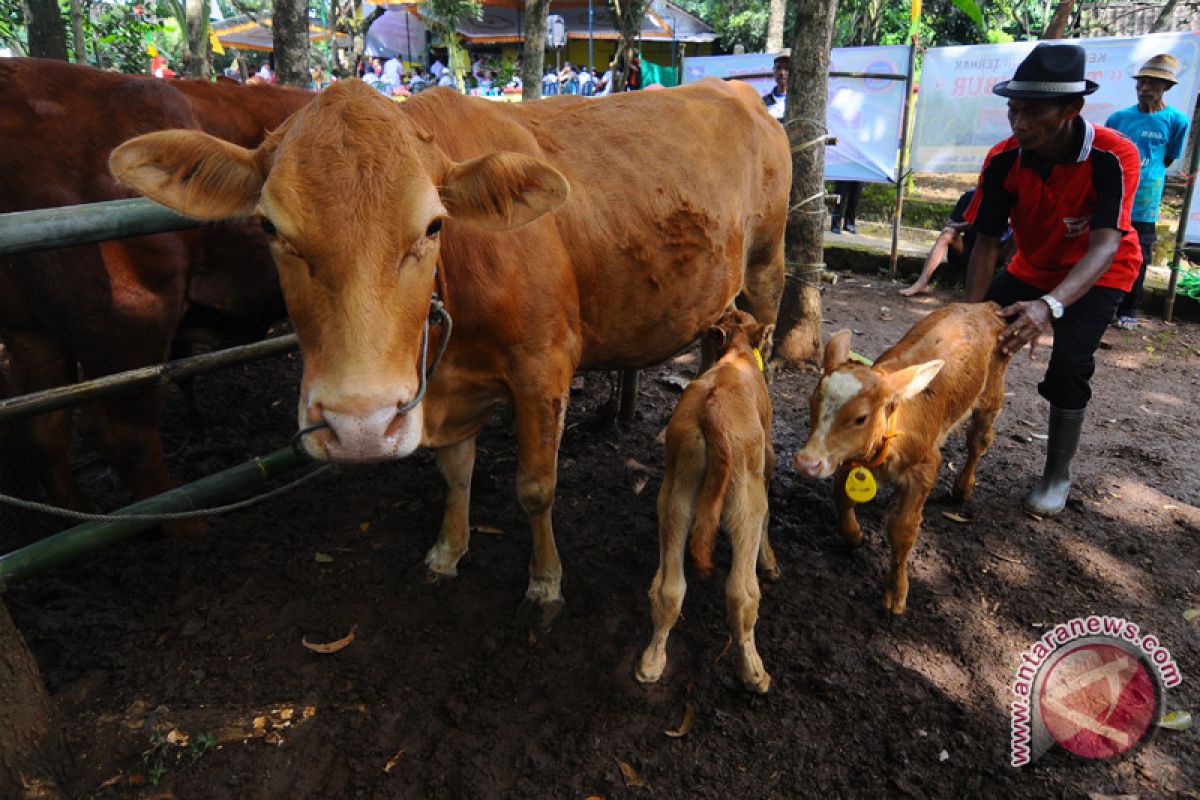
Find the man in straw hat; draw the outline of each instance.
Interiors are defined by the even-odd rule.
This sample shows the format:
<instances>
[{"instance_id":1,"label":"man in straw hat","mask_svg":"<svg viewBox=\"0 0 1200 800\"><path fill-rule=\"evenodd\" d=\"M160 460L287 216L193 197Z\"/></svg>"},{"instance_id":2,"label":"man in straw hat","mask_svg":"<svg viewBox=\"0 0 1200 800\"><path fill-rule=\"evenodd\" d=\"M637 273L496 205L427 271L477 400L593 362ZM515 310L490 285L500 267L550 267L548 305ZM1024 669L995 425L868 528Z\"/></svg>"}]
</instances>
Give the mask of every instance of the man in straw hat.
<instances>
[{"instance_id":1,"label":"man in straw hat","mask_svg":"<svg viewBox=\"0 0 1200 800\"><path fill-rule=\"evenodd\" d=\"M1130 292L1126 294L1117 309L1117 326L1124 329L1137 328L1137 309L1147 268L1152 261L1153 246L1157 238L1155 228L1163 191L1166 168L1182 156L1188 135L1189 119L1185 113L1165 103L1164 94L1176 84L1180 62L1170 53L1152 56L1135 74L1137 104L1109 115L1106 125L1122 132L1134 142L1141 155L1140 179L1132 210L1132 220L1141 247L1142 261L1139 273Z\"/></svg>"},{"instance_id":2,"label":"man in straw hat","mask_svg":"<svg viewBox=\"0 0 1200 800\"><path fill-rule=\"evenodd\" d=\"M993 300L1001 306L999 314L1010 323L1000 336L1000 348L1010 356L1029 344L1031 356L1041 335L1053 331L1053 349L1039 393L1051 403L1044 475L1023 502L1026 510L1045 517L1064 510L1071 485L1070 472L1091 391L1090 380L1095 368L1094 353L1119 301L1134 283L1141 257L1130 217L1140 163L1137 148L1119 132L1087 122L1080 116L1085 96L1097 90L1097 83L1085 79L1086 53L1079 45L1039 44L1017 68L1012 80L999 82L992 91L1008 100L1008 119L1014 135L989 150L967 216L978 232L968 271L968 301ZM1017 250L1007 270L993 278L1002 233L1010 219Z\"/></svg>"}]
</instances>

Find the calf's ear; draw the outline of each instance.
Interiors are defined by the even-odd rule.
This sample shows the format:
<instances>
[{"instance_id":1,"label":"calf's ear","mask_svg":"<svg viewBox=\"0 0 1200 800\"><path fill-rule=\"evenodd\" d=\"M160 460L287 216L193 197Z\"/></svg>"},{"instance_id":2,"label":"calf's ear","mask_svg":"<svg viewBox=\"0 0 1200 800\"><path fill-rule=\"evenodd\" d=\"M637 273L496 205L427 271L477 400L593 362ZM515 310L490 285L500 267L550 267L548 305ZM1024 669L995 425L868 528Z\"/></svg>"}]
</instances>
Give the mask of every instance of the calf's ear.
<instances>
[{"instance_id":1,"label":"calf's ear","mask_svg":"<svg viewBox=\"0 0 1200 800\"><path fill-rule=\"evenodd\" d=\"M848 361L850 352L850 344L852 333L851 329L842 329L832 335L826 345L824 353L823 370L824 374L830 374L837 368Z\"/></svg>"},{"instance_id":2,"label":"calf's ear","mask_svg":"<svg viewBox=\"0 0 1200 800\"><path fill-rule=\"evenodd\" d=\"M442 202L454 220L483 228L502 231L518 228L562 206L570 194L569 184L562 174L544 161L518 153L500 152L457 164L452 167L439 191Z\"/></svg>"},{"instance_id":3,"label":"calf's ear","mask_svg":"<svg viewBox=\"0 0 1200 800\"><path fill-rule=\"evenodd\" d=\"M944 365L944 361L939 359L911 366L886 375L884 381L887 392L896 396L901 400L905 400L915 396L924 390L937 375Z\"/></svg>"},{"instance_id":4,"label":"calf's ear","mask_svg":"<svg viewBox=\"0 0 1200 800\"><path fill-rule=\"evenodd\" d=\"M189 130L173 130L146 134L125 142L110 154L109 169L118 180L154 200L182 214L199 219L214 220L251 214L257 204L265 177L257 162L255 152L223 141L202 132Z\"/></svg>"}]
</instances>

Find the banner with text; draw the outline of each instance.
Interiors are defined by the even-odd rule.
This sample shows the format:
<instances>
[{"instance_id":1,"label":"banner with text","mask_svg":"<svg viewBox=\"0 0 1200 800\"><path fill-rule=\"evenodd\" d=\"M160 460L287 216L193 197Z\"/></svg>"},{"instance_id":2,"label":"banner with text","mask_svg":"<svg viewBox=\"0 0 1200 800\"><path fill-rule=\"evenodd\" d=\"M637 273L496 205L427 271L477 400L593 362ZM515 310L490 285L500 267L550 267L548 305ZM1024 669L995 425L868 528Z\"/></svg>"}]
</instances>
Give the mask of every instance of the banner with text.
<instances>
[{"instance_id":1,"label":"banner with text","mask_svg":"<svg viewBox=\"0 0 1200 800\"><path fill-rule=\"evenodd\" d=\"M996 82L1010 79L1019 64L1038 43L1030 42L933 48L926 52L921 73L910 164L914 172L961 173L978 172L989 149L1012 134L1007 120L1006 99L991 93ZM1137 103L1132 76L1145 61L1159 53L1172 53L1182 62L1178 85L1166 93L1165 100L1191 117L1200 73L1200 32L1180 32L1140 36L1069 40L1087 50L1087 76L1101 87L1086 99L1083 116L1093 123L1103 124L1111 113ZM1170 171L1175 174L1183 163L1181 158Z\"/></svg>"},{"instance_id":2,"label":"banner with text","mask_svg":"<svg viewBox=\"0 0 1200 800\"><path fill-rule=\"evenodd\" d=\"M1200 180L1193 187L1192 198L1185 230L1185 239L1187 244L1200 244Z\"/></svg>"},{"instance_id":3,"label":"banner with text","mask_svg":"<svg viewBox=\"0 0 1200 800\"><path fill-rule=\"evenodd\" d=\"M880 46L876 47L833 48L829 70L833 73L861 73L896 77L829 77L826 123L828 132L837 137L838 145L826 147L825 177L830 180L854 180L868 182L894 182L898 163L900 128L905 99L905 75L908 59L908 46ZM772 91L774 84L772 75L773 53L706 57L687 57L684 62L684 84L709 76L743 80L753 85L760 95ZM799 125L793 139L804 140L818 135L811 125Z\"/></svg>"}]
</instances>

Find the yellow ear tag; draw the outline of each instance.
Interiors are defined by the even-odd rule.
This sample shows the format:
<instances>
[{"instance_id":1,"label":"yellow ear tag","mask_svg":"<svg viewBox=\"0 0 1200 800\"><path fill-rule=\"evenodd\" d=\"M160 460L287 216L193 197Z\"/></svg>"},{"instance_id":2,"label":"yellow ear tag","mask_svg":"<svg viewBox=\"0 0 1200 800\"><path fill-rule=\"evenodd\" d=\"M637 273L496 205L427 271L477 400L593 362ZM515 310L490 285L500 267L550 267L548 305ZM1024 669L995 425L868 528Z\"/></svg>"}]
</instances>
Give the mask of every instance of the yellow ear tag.
<instances>
[{"instance_id":1,"label":"yellow ear tag","mask_svg":"<svg viewBox=\"0 0 1200 800\"><path fill-rule=\"evenodd\" d=\"M764 371L764 364L761 352L758 348L754 348L753 351L758 367L760 371Z\"/></svg>"},{"instance_id":2,"label":"yellow ear tag","mask_svg":"<svg viewBox=\"0 0 1200 800\"><path fill-rule=\"evenodd\" d=\"M877 490L876 482L870 470L864 467L859 467L851 472L847 477L844 488L847 497L856 503L866 503L875 497Z\"/></svg>"}]
</instances>

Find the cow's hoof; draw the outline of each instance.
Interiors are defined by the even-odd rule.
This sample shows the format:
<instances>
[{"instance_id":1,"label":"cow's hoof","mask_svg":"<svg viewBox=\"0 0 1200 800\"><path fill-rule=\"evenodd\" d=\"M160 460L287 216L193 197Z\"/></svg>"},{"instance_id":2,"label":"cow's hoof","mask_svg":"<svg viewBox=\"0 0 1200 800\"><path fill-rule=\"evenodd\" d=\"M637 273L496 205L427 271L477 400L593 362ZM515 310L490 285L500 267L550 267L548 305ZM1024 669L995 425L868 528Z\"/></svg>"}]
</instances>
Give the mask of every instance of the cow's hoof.
<instances>
[{"instance_id":1,"label":"cow's hoof","mask_svg":"<svg viewBox=\"0 0 1200 800\"><path fill-rule=\"evenodd\" d=\"M759 671L756 675L746 675L742 676L742 680L743 684L747 690L760 694L767 694L771 684L771 678L769 674L764 671Z\"/></svg>"},{"instance_id":2,"label":"cow's hoof","mask_svg":"<svg viewBox=\"0 0 1200 800\"><path fill-rule=\"evenodd\" d=\"M525 597L518 608L517 619L541 634L549 633L564 608L565 604L561 598L553 601L540 601Z\"/></svg>"},{"instance_id":3,"label":"cow's hoof","mask_svg":"<svg viewBox=\"0 0 1200 800\"><path fill-rule=\"evenodd\" d=\"M665 653L659 654L653 652L653 648L648 648L643 654L639 664L635 671L635 677L640 684L652 684L658 682L661 678L665 669L666 661Z\"/></svg>"},{"instance_id":4,"label":"cow's hoof","mask_svg":"<svg viewBox=\"0 0 1200 800\"><path fill-rule=\"evenodd\" d=\"M841 535L844 543L849 547L854 548L860 547L863 543L864 539L862 529L850 531L841 531Z\"/></svg>"},{"instance_id":5,"label":"cow's hoof","mask_svg":"<svg viewBox=\"0 0 1200 800\"><path fill-rule=\"evenodd\" d=\"M973 487L967 488L956 486L951 489L950 496L951 501L957 504L964 504L971 500L973 493Z\"/></svg>"},{"instance_id":6,"label":"cow's hoof","mask_svg":"<svg viewBox=\"0 0 1200 800\"><path fill-rule=\"evenodd\" d=\"M449 574L436 571L424 564L419 577L420 582L428 586L444 586L453 582L457 574Z\"/></svg>"},{"instance_id":7,"label":"cow's hoof","mask_svg":"<svg viewBox=\"0 0 1200 800\"><path fill-rule=\"evenodd\" d=\"M779 582L782 576L782 571L777 565L773 565L770 567L760 567L759 572L761 578L769 583L775 583Z\"/></svg>"}]
</instances>

